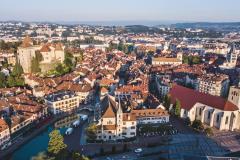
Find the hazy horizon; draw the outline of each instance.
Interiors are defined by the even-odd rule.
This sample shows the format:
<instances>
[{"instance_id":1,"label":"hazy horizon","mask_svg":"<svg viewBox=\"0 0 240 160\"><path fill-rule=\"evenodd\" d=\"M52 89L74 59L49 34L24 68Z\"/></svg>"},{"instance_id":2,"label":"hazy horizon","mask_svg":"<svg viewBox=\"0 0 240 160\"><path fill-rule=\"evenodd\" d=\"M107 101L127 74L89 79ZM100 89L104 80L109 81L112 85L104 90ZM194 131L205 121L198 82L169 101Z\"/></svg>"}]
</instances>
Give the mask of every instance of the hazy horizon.
<instances>
[{"instance_id":1,"label":"hazy horizon","mask_svg":"<svg viewBox=\"0 0 240 160\"><path fill-rule=\"evenodd\" d=\"M182 22L236 22L240 21L240 14L239 10L240 2L239 0L198 0L200 1L192 0L140 0L123 0L119 1L107 0L90 0L86 1L80 0L49 0L51 1L43 0L39 1L23 0L20 1L16 0L10 0L1 2L0 11L0 21L12 21L10 20L30 22L32 21L41 22L45 21L50 22L123 22L121 21L130 22Z\"/></svg>"}]
</instances>

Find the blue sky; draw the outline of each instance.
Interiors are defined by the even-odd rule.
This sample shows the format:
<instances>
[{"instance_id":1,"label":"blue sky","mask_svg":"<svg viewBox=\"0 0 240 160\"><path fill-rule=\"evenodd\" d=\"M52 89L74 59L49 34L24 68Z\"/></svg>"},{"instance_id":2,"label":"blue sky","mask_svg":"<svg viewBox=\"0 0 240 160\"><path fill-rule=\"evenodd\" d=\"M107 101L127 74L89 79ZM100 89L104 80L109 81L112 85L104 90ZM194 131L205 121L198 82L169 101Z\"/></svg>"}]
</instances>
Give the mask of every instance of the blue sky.
<instances>
[{"instance_id":1,"label":"blue sky","mask_svg":"<svg viewBox=\"0 0 240 160\"><path fill-rule=\"evenodd\" d=\"M240 0L2 0L0 7L0 20L12 20L35 21L134 21L146 21L144 20L153 21L240 21Z\"/></svg>"}]
</instances>

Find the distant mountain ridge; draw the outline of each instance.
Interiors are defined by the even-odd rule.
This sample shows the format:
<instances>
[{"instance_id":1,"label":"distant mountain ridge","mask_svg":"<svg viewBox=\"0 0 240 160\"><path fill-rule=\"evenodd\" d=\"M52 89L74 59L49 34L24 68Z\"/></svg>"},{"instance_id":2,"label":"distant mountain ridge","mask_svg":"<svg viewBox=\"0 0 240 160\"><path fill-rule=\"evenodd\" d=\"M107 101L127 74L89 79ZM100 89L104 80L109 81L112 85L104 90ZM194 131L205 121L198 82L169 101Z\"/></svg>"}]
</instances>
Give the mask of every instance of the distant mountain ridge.
<instances>
[{"instance_id":1,"label":"distant mountain ridge","mask_svg":"<svg viewBox=\"0 0 240 160\"><path fill-rule=\"evenodd\" d=\"M180 23L172 24L171 27L182 28L213 28L215 29L220 28L218 29L223 28L238 28L239 30L240 26L240 22L197 22L193 23Z\"/></svg>"}]
</instances>

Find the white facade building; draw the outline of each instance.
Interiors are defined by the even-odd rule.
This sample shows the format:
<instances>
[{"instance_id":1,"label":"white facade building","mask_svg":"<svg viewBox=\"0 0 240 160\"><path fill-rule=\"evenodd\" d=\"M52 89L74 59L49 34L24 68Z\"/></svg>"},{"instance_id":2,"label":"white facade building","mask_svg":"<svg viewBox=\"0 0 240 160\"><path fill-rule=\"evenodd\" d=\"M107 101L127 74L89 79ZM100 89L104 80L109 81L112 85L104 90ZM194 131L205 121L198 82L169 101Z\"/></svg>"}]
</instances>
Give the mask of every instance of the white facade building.
<instances>
[{"instance_id":1,"label":"white facade building","mask_svg":"<svg viewBox=\"0 0 240 160\"><path fill-rule=\"evenodd\" d=\"M196 88L199 92L207 93L215 96L219 96L226 97L228 92L229 87L229 83L230 81L228 76L227 75L219 74L205 74L203 75L197 79L197 83Z\"/></svg>"},{"instance_id":2,"label":"white facade building","mask_svg":"<svg viewBox=\"0 0 240 160\"><path fill-rule=\"evenodd\" d=\"M68 91L61 91L59 92L53 93L49 95L46 96L45 99L47 105L51 113L56 114L58 114L66 112L71 112L77 109L78 109L79 105L79 98L74 92Z\"/></svg>"},{"instance_id":3,"label":"white facade building","mask_svg":"<svg viewBox=\"0 0 240 160\"><path fill-rule=\"evenodd\" d=\"M10 134L8 126L4 120L2 119L0 119L0 146L2 146L7 143L10 139Z\"/></svg>"},{"instance_id":4,"label":"white facade building","mask_svg":"<svg viewBox=\"0 0 240 160\"><path fill-rule=\"evenodd\" d=\"M168 58L164 57L152 58L152 65L170 65L177 66L182 64L182 53L178 53L176 58Z\"/></svg>"},{"instance_id":5,"label":"white facade building","mask_svg":"<svg viewBox=\"0 0 240 160\"><path fill-rule=\"evenodd\" d=\"M101 106L101 118L99 119L99 123L97 124L98 128L97 135L97 139L100 140L106 141L111 140L119 140L128 138L132 138L136 136L136 118L133 114L129 113L123 113L122 111L121 104L116 102L114 98L108 95L102 99L100 106Z\"/></svg>"},{"instance_id":6,"label":"white facade building","mask_svg":"<svg viewBox=\"0 0 240 160\"><path fill-rule=\"evenodd\" d=\"M177 99L180 101L181 106L181 110L180 117L183 118L187 118L187 117L192 121L197 120L195 119L199 120L207 126L216 128L219 130L231 130L240 129L240 115L239 110L237 106L231 102L224 99L220 97L207 94L195 91L194 90L183 87L182 86L174 85L170 92L171 102L174 105Z\"/></svg>"}]
</instances>

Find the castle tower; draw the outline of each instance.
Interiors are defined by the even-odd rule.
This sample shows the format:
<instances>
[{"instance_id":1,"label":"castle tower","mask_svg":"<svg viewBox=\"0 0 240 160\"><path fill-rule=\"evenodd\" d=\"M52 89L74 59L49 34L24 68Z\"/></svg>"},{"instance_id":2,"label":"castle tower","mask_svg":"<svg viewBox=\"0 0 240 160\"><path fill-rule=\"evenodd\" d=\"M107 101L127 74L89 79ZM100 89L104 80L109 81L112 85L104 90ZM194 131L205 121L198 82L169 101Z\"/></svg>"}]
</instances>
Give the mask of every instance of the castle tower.
<instances>
[{"instance_id":1,"label":"castle tower","mask_svg":"<svg viewBox=\"0 0 240 160\"><path fill-rule=\"evenodd\" d=\"M23 40L21 45L22 46L18 47L17 56L18 61L22 67L25 74L26 73L30 73L31 71L31 61L34 56L35 58L35 52L38 48L33 45L33 43L32 39L28 36L26 36Z\"/></svg>"}]
</instances>

